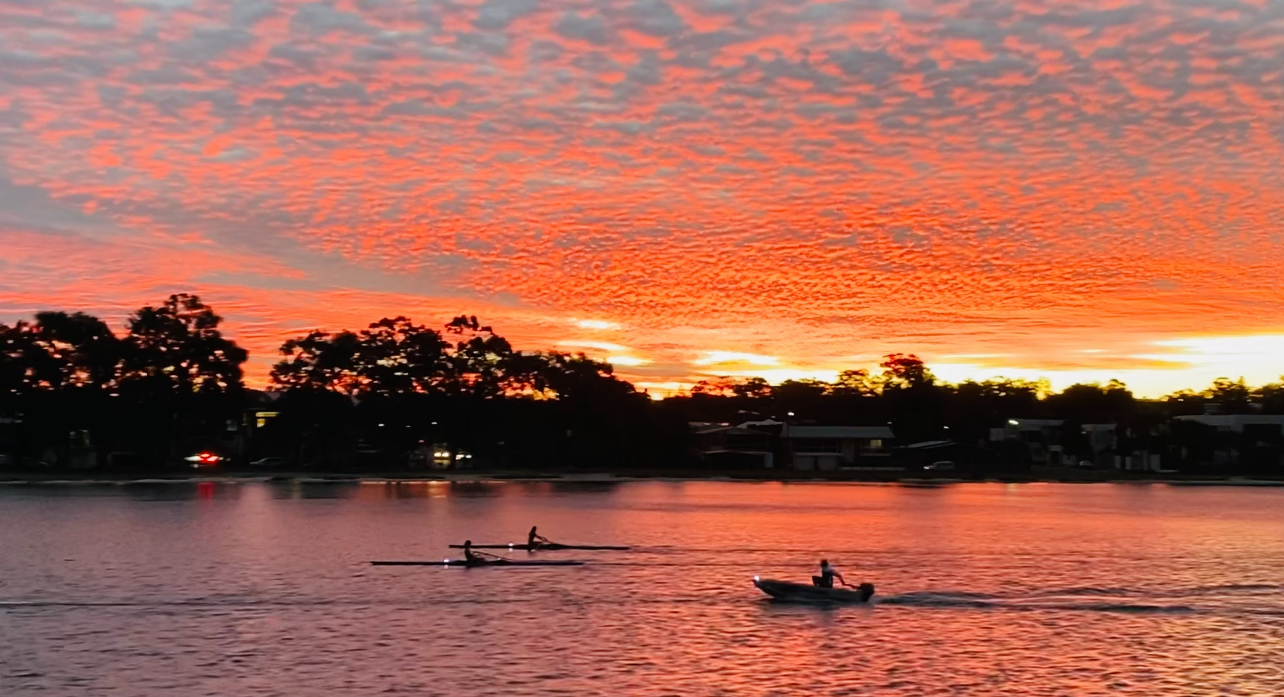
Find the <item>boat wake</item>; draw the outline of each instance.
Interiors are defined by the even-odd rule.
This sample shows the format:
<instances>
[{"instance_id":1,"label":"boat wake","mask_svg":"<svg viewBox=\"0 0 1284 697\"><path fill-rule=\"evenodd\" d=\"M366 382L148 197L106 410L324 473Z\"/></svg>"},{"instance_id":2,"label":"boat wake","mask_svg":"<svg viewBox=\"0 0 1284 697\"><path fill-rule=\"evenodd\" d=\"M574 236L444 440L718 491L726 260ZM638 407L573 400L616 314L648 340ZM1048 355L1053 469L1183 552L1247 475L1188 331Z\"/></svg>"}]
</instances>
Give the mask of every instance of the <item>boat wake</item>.
<instances>
[{"instance_id":1,"label":"boat wake","mask_svg":"<svg viewBox=\"0 0 1284 697\"><path fill-rule=\"evenodd\" d=\"M955 591L923 591L876 597L875 604L889 606L1027 611L1074 611L1143 614L1204 615L1238 614L1284 616L1284 585L1264 584L1234 584L1172 589L1164 592L1125 588L1083 587L1041 590L1022 594L992 594Z\"/></svg>"}]
</instances>

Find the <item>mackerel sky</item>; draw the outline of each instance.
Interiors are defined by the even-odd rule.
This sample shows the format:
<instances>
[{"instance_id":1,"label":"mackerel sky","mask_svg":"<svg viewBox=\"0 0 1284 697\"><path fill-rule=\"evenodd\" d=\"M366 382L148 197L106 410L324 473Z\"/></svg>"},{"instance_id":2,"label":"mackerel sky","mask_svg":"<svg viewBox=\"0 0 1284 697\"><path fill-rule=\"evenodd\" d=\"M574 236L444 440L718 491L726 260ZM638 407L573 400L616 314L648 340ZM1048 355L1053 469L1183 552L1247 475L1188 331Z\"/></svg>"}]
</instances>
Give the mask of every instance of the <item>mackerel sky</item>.
<instances>
[{"instance_id":1,"label":"mackerel sky","mask_svg":"<svg viewBox=\"0 0 1284 697\"><path fill-rule=\"evenodd\" d=\"M917 352L947 378L1047 376L1056 384L1120 377L1144 395L1203 385L1221 374L1266 383L1284 371L1284 0L839 0L274 0L0 0L0 322L45 309L81 309L119 323L130 310L178 291L198 292L228 319L228 331L253 352L250 380L261 384L282 340L312 328L359 328L384 316L405 315L435 326L460 313L476 314L523 348L556 348L612 358L623 374L658 393L713 375L818 376L870 364L889 351Z\"/></svg>"}]
</instances>

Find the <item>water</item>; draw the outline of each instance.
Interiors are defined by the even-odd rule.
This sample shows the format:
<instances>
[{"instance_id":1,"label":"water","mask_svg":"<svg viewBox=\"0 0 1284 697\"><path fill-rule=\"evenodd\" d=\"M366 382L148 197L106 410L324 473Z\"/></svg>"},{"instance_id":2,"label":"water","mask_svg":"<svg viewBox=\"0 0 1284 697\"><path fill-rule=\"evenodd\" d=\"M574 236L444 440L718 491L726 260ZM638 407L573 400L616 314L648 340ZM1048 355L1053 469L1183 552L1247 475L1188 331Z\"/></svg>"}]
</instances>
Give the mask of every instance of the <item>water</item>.
<instances>
[{"instance_id":1,"label":"water","mask_svg":"<svg viewBox=\"0 0 1284 697\"><path fill-rule=\"evenodd\" d=\"M246 484L0 487L0 694L7 695L550 695L1280 695L1284 683L1284 490L1116 485L965 485L936 488L843 485L640 482L614 485L538 484L290 485ZM442 559L448 543L518 541L533 522L548 536L566 542L634 545L631 552L557 552L540 557L592 561L584 567L487 569L370 567L370 559ZM824 554L852 581L873 581L880 591L874 607L794 607L766 601L750 582L752 575L805 581Z\"/></svg>"}]
</instances>

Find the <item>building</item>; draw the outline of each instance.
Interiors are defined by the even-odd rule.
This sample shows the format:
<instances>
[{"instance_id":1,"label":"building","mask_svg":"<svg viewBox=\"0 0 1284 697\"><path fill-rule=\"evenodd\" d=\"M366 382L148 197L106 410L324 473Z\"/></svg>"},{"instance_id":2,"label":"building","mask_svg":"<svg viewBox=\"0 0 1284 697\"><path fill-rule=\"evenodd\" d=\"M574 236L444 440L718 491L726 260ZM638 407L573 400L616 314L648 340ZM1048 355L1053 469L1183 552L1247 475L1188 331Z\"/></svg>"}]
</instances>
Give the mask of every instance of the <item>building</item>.
<instances>
[{"instance_id":1,"label":"building","mask_svg":"<svg viewBox=\"0 0 1284 697\"><path fill-rule=\"evenodd\" d=\"M1280 433L1284 428L1284 415L1266 414L1250 414L1216 415L1200 415L1180 416L1174 417L1173 421L1180 422L1196 423L1211 427L1220 432L1242 434L1258 431L1265 433Z\"/></svg>"},{"instance_id":2,"label":"building","mask_svg":"<svg viewBox=\"0 0 1284 697\"><path fill-rule=\"evenodd\" d=\"M1091 462L1093 466L1103 468L1118 468L1117 456L1116 452L1119 444L1117 424L1109 423L1100 424L1082 424L1081 429L1085 451L1077 454L1083 460Z\"/></svg>"},{"instance_id":3,"label":"building","mask_svg":"<svg viewBox=\"0 0 1284 697\"><path fill-rule=\"evenodd\" d=\"M1260 414L1239 414L1227 415L1206 414L1175 417L1170 424L1170 433L1175 455L1186 465L1219 469L1233 468L1261 472L1277 472L1284 467L1284 415Z\"/></svg>"},{"instance_id":4,"label":"building","mask_svg":"<svg viewBox=\"0 0 1284 697\"><path fill-rule=\"evenodd\" d=\"M800 426L787 424L780 430L785 452L793 468L800 470L836 470L842 467L873 467L890 466L890 455L895 433L888 426Z\"/></svg>"},{"instance_id":5,"label":"building","mask_svg":"<svg viewBox=\"0 0 1284 697\"><path fill-rule=\"evenodd\" d=\"M775 463L775 437L772 433L740 425L696 423L692 425L694 436L701 459L709 465L720 468L772 468Z\"/></svg>"},{"instance_id":6,"label":"building","mask_svg":"<svg viewBox=\"0 0 1284 697\"><path fill-rule=\"evenodd\" d=\"M990 441L996 443L1006 441L1022 442L1028 450L1030 461L1036 464L1073 464L1061 444L1065 421L1057 419L1009 419L1005 426L990 429Z\"/></svg>"}]
</instances>

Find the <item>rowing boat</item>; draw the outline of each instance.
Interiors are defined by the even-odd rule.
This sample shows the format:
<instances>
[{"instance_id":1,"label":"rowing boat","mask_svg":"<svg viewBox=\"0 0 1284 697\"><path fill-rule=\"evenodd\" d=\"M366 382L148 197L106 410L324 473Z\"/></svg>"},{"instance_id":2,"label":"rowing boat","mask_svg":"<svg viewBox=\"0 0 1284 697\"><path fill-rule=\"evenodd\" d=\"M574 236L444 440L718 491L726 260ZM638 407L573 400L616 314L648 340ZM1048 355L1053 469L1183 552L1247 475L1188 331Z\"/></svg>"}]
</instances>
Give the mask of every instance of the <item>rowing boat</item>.
<instances>
[{"instance_id":1,"label":"rowing boat","mask_svg":"<svg viewBox=\"0 0 1284 697\"><path fill-rule=\"evenodd\" d=\"M840 588L825 588L807 584L765 579L754 577L753 581L755 586L774 599L783 601L821 603L841 602L846 603L868 603L874 594L873 584L863 583L855 590Z\"/></svg>"},{"instance_id":2,"label":"rowing boat","mask_svg":"<svg viewBox=\"0 0 1284 697\"><path fill-rule=\"evenodd\" d=\"M533 547L511 543L505 545L499 544L477 545L471 545L471 549L498 549L534 551L541 550L551 551L560 550L605 551L627 551L631 547L623 546L607 546L573 545L554 543L538 543ZM465 545L453 544L449 548L462 549Z\"/></svg>"},{"instance_id":3,"label":"rowing boat","mask_svg":"<svg viewBox=\"0 0 1284 697\"><path fill-rule=\"evenodd\" d=\"M585 562L568 560L516 560L498 559L471 561L460 559L445 559L440 561L414 560L381 560L371 561L370 564L380 566L450 566L471 567L494 566L581 566Z\"/></svg>"}]
</instances>

